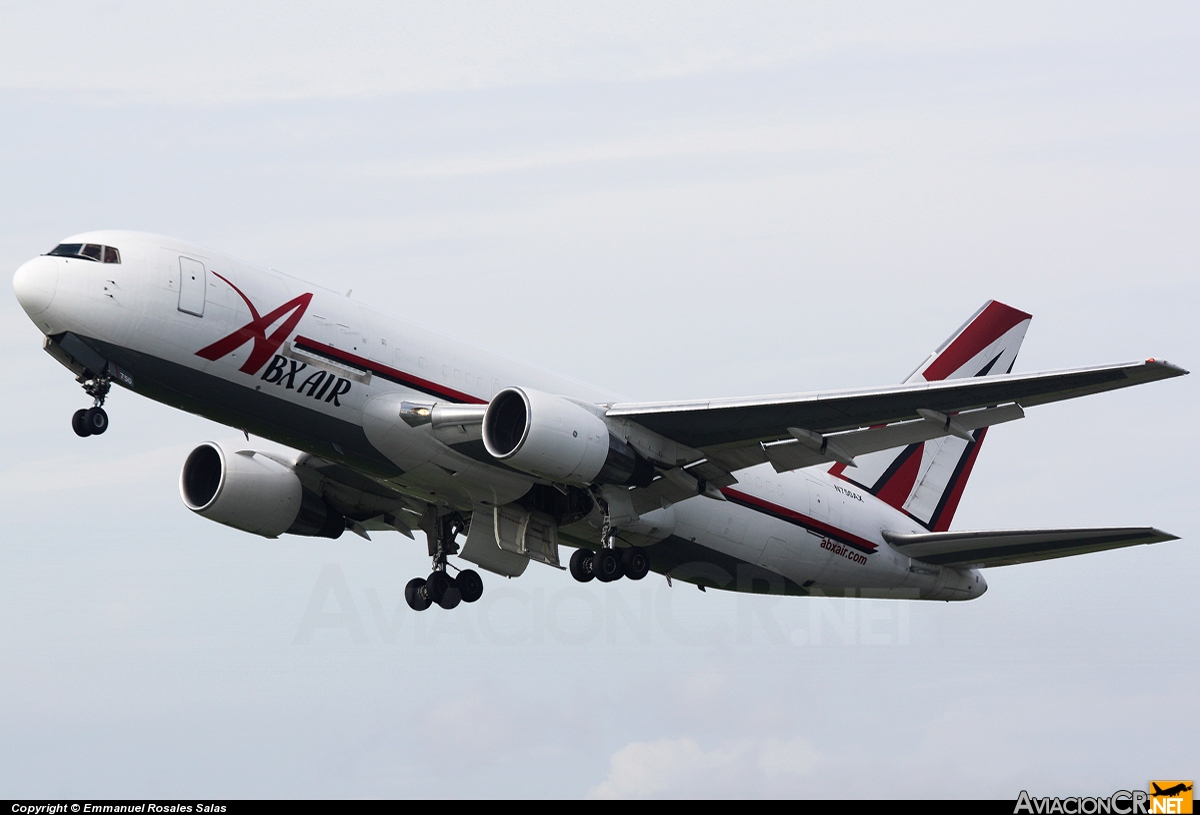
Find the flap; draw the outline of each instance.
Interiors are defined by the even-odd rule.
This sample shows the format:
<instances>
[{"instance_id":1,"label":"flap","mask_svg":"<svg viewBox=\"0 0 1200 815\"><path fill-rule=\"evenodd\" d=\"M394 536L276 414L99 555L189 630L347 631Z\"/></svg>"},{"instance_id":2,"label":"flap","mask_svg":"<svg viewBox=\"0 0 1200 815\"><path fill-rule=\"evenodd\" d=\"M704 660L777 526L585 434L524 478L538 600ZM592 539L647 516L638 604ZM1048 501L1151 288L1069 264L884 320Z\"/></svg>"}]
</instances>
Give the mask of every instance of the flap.
<instances>
[{"instance_id":1,"label":"flap","mask_svg":"<svg viewBox=\"0 0 1200 815\"><path fill-rule=\"evenodd\" d=\"M952 434L944 422L923 418L918 420L847 432L825 437L835 448L851 457L921 442ZM834 456L826 455L796 440L764 447L764 454L778 473L838 460ZM1022 418L1025 414L1019 405L1010 404L948 416L957 428L969 431Z\"/></svg>"}]
</instances>

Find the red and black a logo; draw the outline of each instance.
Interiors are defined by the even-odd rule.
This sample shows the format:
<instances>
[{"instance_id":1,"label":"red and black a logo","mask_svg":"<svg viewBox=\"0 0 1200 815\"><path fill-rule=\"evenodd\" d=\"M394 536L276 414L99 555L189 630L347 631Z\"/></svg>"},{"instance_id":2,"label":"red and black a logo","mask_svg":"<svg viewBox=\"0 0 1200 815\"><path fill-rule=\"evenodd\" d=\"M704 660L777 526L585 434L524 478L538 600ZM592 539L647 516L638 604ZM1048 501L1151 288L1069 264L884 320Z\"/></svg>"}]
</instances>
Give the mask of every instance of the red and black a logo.
<instances>
[{"instance_id":1,"label":"red and black a logo","mask_svg":"<svg viewBox=\"0 0 1200 815\"><path fill-rule=\"evenodd\" d=\"M251 353L239 370L248 374L256 374L268 362L299 323L313 297L312 293L302 294L264 315L260 315L255 307L242 291L230 281L217 273L212 273L227 283L239 295L249 308L252 316L251 322L197 352L196 355L211 361L219 359L239 348L247 342L253 341ZM269 336L265 332L284 315L289 315Z\"/></svg>"}]
</instances>

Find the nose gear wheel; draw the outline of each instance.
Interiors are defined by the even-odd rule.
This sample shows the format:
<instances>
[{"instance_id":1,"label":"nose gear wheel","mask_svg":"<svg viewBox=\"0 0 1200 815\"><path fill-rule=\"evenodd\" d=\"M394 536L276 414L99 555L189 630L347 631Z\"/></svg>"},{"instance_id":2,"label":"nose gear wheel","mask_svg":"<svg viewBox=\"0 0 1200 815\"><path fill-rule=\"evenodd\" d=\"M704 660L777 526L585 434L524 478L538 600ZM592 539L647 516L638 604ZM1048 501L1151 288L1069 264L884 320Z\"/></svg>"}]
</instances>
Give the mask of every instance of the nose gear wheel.
<instances>
[{"instance_id":1,"label":"nose gear wheel","mask_svg":"<svg viewBox=\"0 0 1200 815\"><path fill-rule=\"evenodd\" d=\"M73 414L71 422L73 431L80 437L85 437L103 434L108 428L109 422L107 414L103 407L104 402L111 387L111 381L106 375L91 379L81 380L83 388L87 394L93 398L93 407L78 410Z\"/></svg>"}]
</instances>

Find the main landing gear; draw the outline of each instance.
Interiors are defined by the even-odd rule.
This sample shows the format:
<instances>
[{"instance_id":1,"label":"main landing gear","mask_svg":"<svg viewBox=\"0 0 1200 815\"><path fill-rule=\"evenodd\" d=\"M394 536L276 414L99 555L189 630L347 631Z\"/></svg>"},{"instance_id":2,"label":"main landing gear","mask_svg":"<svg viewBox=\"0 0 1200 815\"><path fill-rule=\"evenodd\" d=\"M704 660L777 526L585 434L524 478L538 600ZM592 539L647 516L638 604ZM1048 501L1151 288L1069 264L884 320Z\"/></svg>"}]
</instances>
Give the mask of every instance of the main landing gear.
<instances>
[{"instance_id":1,"label":"main landing gear","mask_svg":"<svg viewBox=\"0 0 1200 815\"><path fill-rule=\"evenodd\" d=\"M616 549L617 530L609 525L606 513L601 548L594 553L585 549L577 549L571 557L569 565L572 576L579 582L588 582L594 578L604 582L611 582L627 576L630 580L639 580L645 577L650 567L648 555L643 549L636 547L627 548L620 550Z\"/></svg>"},{"instance_id":2,"label":"main landing gear","mask_svg":"<svg viewBox=\"0 0 1200 815\"><path fill-rule=\"evenodd\" d=\"M104 402L111 386L111 381L106 375L97 378L87 380L82 383L85 392L94 399L94 406L89 409L81 409L75 412L72 418L72 427L77 436L84 437L103 434L107 430L109 422L107 414L103 407Z\"/></svg>"},{"instance_id":3,"label":"main landing gear","mask_svg":"<svg viewBox=\"0 0 1200 815\"><path fill-rule=\"evenodd\" d=\"M455 539L464 529L465 524L460 514L452 513L438 517L434 514L436 510L433 507L422 523L429 539L430 553L433 559L433 570L427 578L414 578L406 585L404 595L407 603L414 611L422 611L434 604L448 610L456 607L461 602L471 603L477 601L483 593L483 582L478 573L471 569L459 570L457 576L451 576L448 572L447 557L459 551Z\"/></svg>"},{"instance_id":4,"label":"main landing gear","mask_svg":"<svg viewBox=\"0 0 1200 815\"><path fill-rule=\"evenodd\" d=\"M649 558L643 549L632 547L618 551L614 549L602 548L595 552L584 549L577 549L570 558L570 572L577 581L586 583L596 578L602 582L611 582L624 577L634 580L643 579L649 571Z\"/></svg>"}]
</instances>

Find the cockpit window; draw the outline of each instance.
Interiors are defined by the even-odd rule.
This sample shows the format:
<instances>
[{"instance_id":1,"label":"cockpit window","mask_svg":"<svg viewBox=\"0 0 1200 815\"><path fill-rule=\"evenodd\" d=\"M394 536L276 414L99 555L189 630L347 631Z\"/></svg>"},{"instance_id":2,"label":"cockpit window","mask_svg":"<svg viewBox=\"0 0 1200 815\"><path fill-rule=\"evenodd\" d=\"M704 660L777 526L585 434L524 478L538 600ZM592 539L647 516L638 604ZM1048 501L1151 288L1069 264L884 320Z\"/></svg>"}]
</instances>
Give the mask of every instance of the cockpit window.
<instances>
[{"instance_id":1,"label":"cockpit window","mask_svg":"<svg viewBox=\"0 0 1200 815\"><path fill-rule=\"evenodd\" d=\"M47 254L51 255L69 257L74 257L79 256L83 245L81 244L60 244Z\"/></svg>"},{"instance_id":2,"label":"cockpit window","mask_svg":"<svg viewBox=\"0 0 1200 815\"><path fill-rule=\"evenodd\" d=\"M60 244L47 254L50 255L86 259L106 263L121 263L119 250L114 247L103 246L95 244Z\"/></svg>"}]
</instances>

